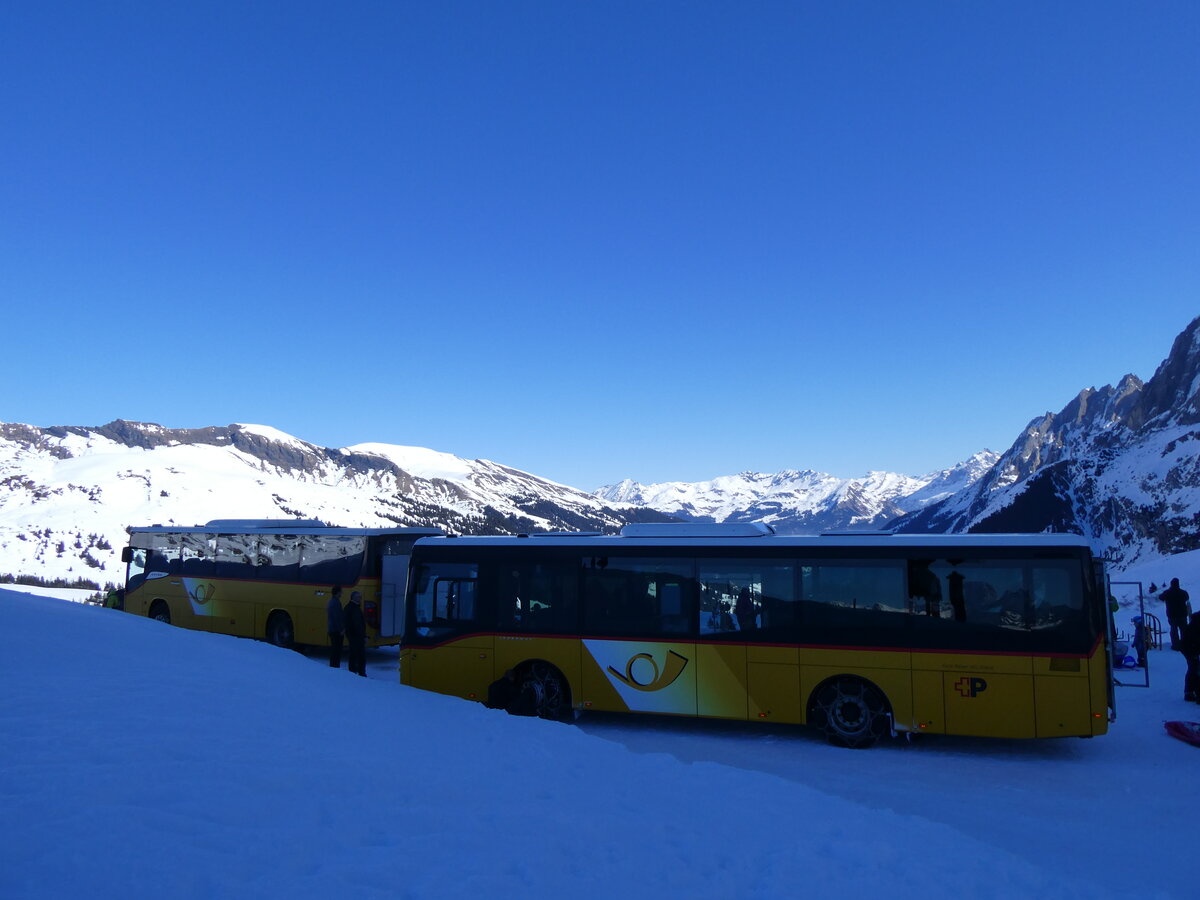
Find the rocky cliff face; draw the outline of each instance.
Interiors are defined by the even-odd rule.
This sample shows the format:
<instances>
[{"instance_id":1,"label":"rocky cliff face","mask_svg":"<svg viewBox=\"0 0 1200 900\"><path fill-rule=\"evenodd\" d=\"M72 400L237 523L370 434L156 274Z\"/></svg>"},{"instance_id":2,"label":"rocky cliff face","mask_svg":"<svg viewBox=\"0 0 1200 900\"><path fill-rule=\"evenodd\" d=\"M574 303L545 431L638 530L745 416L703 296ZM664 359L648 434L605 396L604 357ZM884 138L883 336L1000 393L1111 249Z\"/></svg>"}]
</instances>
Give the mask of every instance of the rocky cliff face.
<instances>
[{"instance_id":1,"label":"rocky cliff face","mask_svg":"<svg viewBox=\"0 0 1200 900\"><path fill-rule=\"evenodd\" d=\"M0 574L105 583L119 578L118 556L127 525L166 524L194 525L218 518L316 518L333 524L358 527L437 526L452 532L513 533L562 529L612 531L629 521L663 521L666 517L654 511L605 502L591 495L488 460L465 460L421 448L374 444L341 449L322 448L264 426L236 425L195 429L168 429L152 424L119 420L97 428L0 424Z\"/></svg>"},{"instance_id":2,"label":"rocky cliff face","mask_svg":"<svg viewBox=\"0 0 1200 900\"><path fill-rule=\"evenodd\" d=\"M1123 563L1200 548L1200 317L1177 336L1170 353L1146 384L1129 374L1116 385L1083 391L1056 415L1048 413L1032 421L986 477L967 490L894 523L899 531L1066 531L1082 534Z\"/></svg>"}]
</instances>

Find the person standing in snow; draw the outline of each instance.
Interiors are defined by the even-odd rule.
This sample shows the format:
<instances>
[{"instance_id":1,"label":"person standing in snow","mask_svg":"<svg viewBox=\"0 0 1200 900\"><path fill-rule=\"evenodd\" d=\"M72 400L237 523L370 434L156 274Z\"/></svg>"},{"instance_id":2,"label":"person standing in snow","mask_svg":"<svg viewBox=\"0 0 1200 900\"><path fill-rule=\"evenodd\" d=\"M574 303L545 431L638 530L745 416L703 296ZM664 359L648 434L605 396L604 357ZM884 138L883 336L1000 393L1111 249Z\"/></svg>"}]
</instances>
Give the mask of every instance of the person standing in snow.
<instances>
[{"instance_id":1,"label":"person standing in snow","mask_svg":"<svg viewBox=\"0 0 1200 900\"><path fill-rule=\"evenodd\" d=\"M1143 616L1137 615L1132 618L1132 622L1134 631L1133 648L1136 652L1138 668L1147 668L1147 633Z\"/></svg>"},{"instance_id":2,"label":"person standing in snow","mask_svg":"<svg viewBox=\"0 0 1200 900\"><path fill-rule=\"evenodd\" d=\"M1187 662L1187 668L1184 684L1184 701L1200 702L1200 612L1192 614L1188 624L1183 630L1179 645L1179 649L1183 654Z\"/></svg>"},{"instance_id":3,"label":"person standing in snow","mask_svg":"<svg viewBox=\"0 0 1200 900\"><path fill-rule=\"evenodd\" d=\"M348 665L350 672L365 677L365 645L366 631L365 620L361 606L362 596L360 592L352 591L350 602L344 610L344 624L345 634L348 646Z\"/></svg>"},{"instance_id":4,"label":"person standing in snow","mask_svg":"<svg viewBox=\"0 0 1200 900\"><path fill-rule=\"evenodd\" d=\"M1161 593L1160 597L1165 606L1171 637L1171 649L1178 650L1183 630L1187 627L1191 610L1189 594L1180 588L1178 578L1173 578L1170 587Z\"/></svg>"},{"instance_id":5,"label":"person standing in snow","mask_svg":"<svg viewBox=\"0 0 1200 900\"><path fill-rule=\"evenodd\" d=\"M343 608L341 601L341 586L332 586L331 595L327 605L327 628L330 644L330 650L329 663L330 667L340 668L343 639L345 624Z\"/></svg>"}]
</instances>

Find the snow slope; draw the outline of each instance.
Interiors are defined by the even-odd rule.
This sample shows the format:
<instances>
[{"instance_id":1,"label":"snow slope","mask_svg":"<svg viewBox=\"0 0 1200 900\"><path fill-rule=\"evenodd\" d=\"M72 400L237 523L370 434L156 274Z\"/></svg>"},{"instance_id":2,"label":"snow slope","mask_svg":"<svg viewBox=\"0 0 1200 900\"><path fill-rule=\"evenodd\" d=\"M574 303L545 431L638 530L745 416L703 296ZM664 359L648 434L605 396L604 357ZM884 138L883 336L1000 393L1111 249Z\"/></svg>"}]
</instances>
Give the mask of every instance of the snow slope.
<instances>
[{"instance_id":1,"label":"snow slope","mask_svg":"<svg viewBox=\"0 0 1200 900\"><path fill-rule=\"evenodd\" d=\"M932 737L855 752L829 747L807 729L691 720L591 716L572 726L511 717L469 703L400 686L389 664L364 681L300 654L245 640L178 629L111 610L0 590L0 625L13 639L0 657L0 800L5 828L0 847L0 895L5 898L294 897L788 897L1089 897L1191 897L1200 751L1164 736L1162 718L1200 718L1200 707L1178 700L1179 654L1152 653L1157 673L1151 690L1126 689L1113 733L1093 740L1012 742Z\"/></svg>"},{"instance_id":2,"label":"snow slope","mask_svg":"<svg viewBox=\"0 0 1200 900\"><path fill-rule=\"evenodd\" d=\"M199 429L166 429L156 424L117 421L98 428L64 427L47 428L0 423L0 574L29 575L100 584L116 583L124 574L118 556L127 539L125 526L159 524L198 525L217 518L311 518L346 527L432 526L469 533L511 532L561 529L614 531L627 521L647 519L646 511L613 506L587 493L487 460L467 460L431 449L374 443L339 449L318 447L268 426L247 424Z\"/></svg>"}]
</instances>

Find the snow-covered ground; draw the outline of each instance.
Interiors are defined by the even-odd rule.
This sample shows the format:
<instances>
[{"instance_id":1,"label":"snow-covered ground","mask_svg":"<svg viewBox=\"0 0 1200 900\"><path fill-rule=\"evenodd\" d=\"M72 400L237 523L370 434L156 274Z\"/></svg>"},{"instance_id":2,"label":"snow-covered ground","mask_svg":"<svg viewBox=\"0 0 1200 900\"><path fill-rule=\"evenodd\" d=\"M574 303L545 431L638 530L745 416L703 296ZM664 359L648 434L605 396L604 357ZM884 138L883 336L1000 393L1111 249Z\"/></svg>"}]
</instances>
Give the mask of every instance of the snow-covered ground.
<instances>
[{"instance_id":1,"label":"snow-covered ground","mask_svg":"<svg viewBox=\"0 0 1200 900\"><path fill-rule=\"evenodd\" d=\"M14 584L3 586L7 590L22 593L31 594L82 603L91 602L98 592L90 589L62 588L56 588Z\"/></svg>"},{"instance_id":2,"label":"snow-covered ground","mask_svg":"<svg viewBox=\"0 0 1200 900\"><path fill-rule=\"evenodd\" d=\"M1147 610L1156 614L1166 623L1166 619L1162 604L1158 602L1158 594L1169 585L1172 578L1179 578L1182 587L1190 593L1193 610L1200 611L1200 549L1167 557L1157 557L1147 562L1121 570L1110 569L1110 578L1117 583L1113 591L1124 603L1133 601L1137 596L1138 590L1134 583L1140 583ZM1149 593L1151 586L1158 588L1154 594Z\"/></svg>"},{"instance_id":3,"label":"snow-covered ground","mask_svg":"<svg viewBox=\"0 0 1200 900\"><path fill-rule=\"evenodd\" d=\"M1018 897L1193 897L1200 750L1165 736L1164 719L1200 719L1200 707L1181 701L1182 658L1168 651L1152 652L1150 689L1121 689L1119 718L1109 735L1092 740L1008 741L936 737L853 752L830 747L807 729L753 724L593 715L567 725L513 717L397 684L394 651L373 651L368 680L329 669L320 654L301 655L257 642L179 629L107 609L0 590L0 623L9 640L0 661L0 801L0 897L466 897L783 897L787 896Z\"/></svg>"},{"instance_id":4,"label":"snow-covered ground","mask_svg":"<svg viewBox=\"0 0 1200 900\"><path fill-rule=\"evenodd\" d=\"M626 515L592 495L492 461L468 460L426 448L372 443L336 450L318 447L269 426L245 424L213 429L171 430L147 423L123 423L133 447L101 431L80 429L62 434L11 424L8 438L0 427L0 486L9 488L0 493L0 572L72 581L81 577L106 587L122 577L121 550L128 542L127 527L154 524L198 525L214 519L313 518L344 527L381 527L440 524L460 531L490 515L512 517L528 529L561 527L564 514L581 528L616 530ZM364 467L357 453L381 457L376 468ZM390 472L385 460L399 468Z\"/></svg>"}]
</instances>

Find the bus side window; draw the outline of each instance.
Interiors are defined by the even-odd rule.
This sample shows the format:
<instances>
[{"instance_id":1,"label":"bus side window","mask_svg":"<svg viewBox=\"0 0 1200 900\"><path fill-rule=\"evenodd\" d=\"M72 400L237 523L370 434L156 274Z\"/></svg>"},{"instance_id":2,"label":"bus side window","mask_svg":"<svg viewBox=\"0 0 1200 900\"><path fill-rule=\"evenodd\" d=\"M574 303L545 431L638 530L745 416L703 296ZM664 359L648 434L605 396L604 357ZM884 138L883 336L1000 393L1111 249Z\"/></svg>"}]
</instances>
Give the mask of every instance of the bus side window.
<instances>
[{"instance_id":1,"label":"bus side window","mask_svg":"<svg viewBox=\"0 0 1200 900\"><path fill-rule=\"evenodd\" d=\"M258 539L256 535L238 534L221 534L216 537L215 570L214 577L236 579L253 579L257 577Z\"/></svg>"},{"instance_id":2,"label":"bus side window","mask_svg":"<svg viewBox=\"0 0 1200 900\"><path fill-rule=\"evenodd\" d=\"M496 600L498 608L498 624L501 630L532 631L546 633L572 633L577 630L578 602L578 580L576 568L570 563L549 562L512 564L500 567L496 579Z\"/></svg>"},{"instance_id":3,"label":"bus side window","mask_svg":"<svg viewBox=\"0 0 1200 900\"><path fill-rule=\"evenodd\" d=\"M702 635L719 634L728 639L765 640L758 632L772 628L776 637L787 637L786 631L796 622L793 566L737 560L705 559L700 562L699 578L701 598L699 628Z\"/></svg>"},{"instance_id":4,"label":"bus side window","mask_svg":"<svg viewBox=\"0 0 1200 900\"><path fill-rule=\"evenodd\" d=\"M609 556L603 569L584 559L585 630L596 633L651 637L659 635L687 634L692 630L694 581L692 562L679 560L629 559Z\"/></svg>"},{"instance_id":5,"label":"bus side window","mask_svg":"<svg viewBox=\"0 0 1200 900\"><path fill-rule=\"evenodd\" d=\"M656 586L658 605L657 615L659 628L663 633L676 634L689 632L689 615L685 603L685 585L678 581L659 582Z\"/></svg>"},{"instance_id":6,"label":"bus side window","mask_svg":"<svg viewBox=\"0 0 1200 900\"><path fill-rule=\"evenodd\" d=\"M797 620L797 606L795 592L795 566L788 565L768 567L762 572L761 605L759 616L759 629L786 629L794 626Z\"/></svg>"},{"instance_id":7,"label":"bus side window","mask_svg":"<svg viewBox=\"0 0 1200 900\"><path fill-rule=\"evenodd\" d=\"M362 573L365 548L365 539L355 536L318 536L305 537L299 561L299 579L305 583L322 584L354 584Z\"/></svg>"},{"instance_id":8,"label":"bus side window","mask_svg":"<svg viewBox=\"0 0 1200 900\"><path fill-rule=\"evenodd\" d=\"M825 559L801 562L799 569L801 598L800 627L806 641L843 646L853 644L864 646L897 647L908 645L911 621L919 617L911 615L905 561L897 559L864 557L855 559Z\"/></svg>"},{"instance_id":9,"label":"bus side window","mask_svg":"<svg viewBox=\"0 0 1200 900\"><path fill-rule=\"evenodd\" d=\"M478 629L484 619L477 601L478 567L474 564L448 563L430 563L420 567L415 579L413 595L413 614L415 618L415 633L417 637L436 638Z\"/></svg>"},{"instance_id":10,"label":"bus side window","mask_svg":"<svg viewBox=\"0 0 1200 900\"><path fill-rule=\"evenodd\" d=\"M1083 650L1089 647L1089 637L1096 626L1090 621L1083 594L1084 585L1078 575L1077 568L1063 563L1046 563L1032 565L1030 579L1032 594L1032 624L1037 636L1046 635L1045 640L1074 645Z\"/></svg>"},{"instance_id":11,"label":"bus side window","mask_svg":"<svg viewBox=\"0 0 1200 900\"><path fill-rule=\"evenodd\" d=\"M259 577L273 581L294 582L299 581L299 568L301 552L300 538L295 535L263 535L258 548L260 572Z\"/></svg>"},{"instance_id":12,"label":"bus side window","mask_svg":"<svg viewBox=\"0 0 1200 900\"><path fill-rule=\"evenodd\" d=\"M180 551L178 546L173 546L170 542L170 536L154 536L153 545L149 550L146 561L146 578L151 579L165 577L172 574L178 574L180 569Z\"/></svg>"},{"instance_id":13,"label":"bus side window","mask_svg":"<svg viewBox=\"0 0 1200 900\"><path fill-rule=\"evenodd\" d=\"M186 533L181 535L181 574L185 576L198 577L211 576L214 567L215 551L215 536L207 534Z\"/></svg>"}]
</instances>

